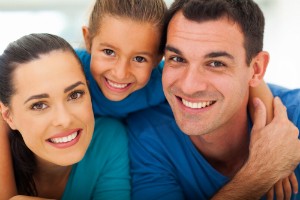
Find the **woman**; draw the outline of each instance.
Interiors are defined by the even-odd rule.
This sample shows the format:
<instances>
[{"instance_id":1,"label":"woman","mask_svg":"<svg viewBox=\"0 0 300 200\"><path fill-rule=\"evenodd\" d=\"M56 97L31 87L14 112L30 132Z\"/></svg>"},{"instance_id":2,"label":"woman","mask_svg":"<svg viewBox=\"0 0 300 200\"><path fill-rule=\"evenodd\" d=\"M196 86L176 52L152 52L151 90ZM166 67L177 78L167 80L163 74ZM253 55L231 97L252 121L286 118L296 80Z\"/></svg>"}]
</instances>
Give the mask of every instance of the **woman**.
<instances>
[{"instance_id":1,"label":"woman","mask_svg":"<svg viewBox=\"0 0 300 200\"><path fill-rule=\"evenodd\" d=\"M60 37L48 34L32 34L23 37L9 45L0 57L0 103L2 116L11 128L10 138L14 169L18 192L21 195L60 199L130 199L129 162L127 152L127 136L124 128L120 122L107 118L99 118L94 121L90 96L87 83L80 62L71 46Z\"/></svg>"}]
</instances>

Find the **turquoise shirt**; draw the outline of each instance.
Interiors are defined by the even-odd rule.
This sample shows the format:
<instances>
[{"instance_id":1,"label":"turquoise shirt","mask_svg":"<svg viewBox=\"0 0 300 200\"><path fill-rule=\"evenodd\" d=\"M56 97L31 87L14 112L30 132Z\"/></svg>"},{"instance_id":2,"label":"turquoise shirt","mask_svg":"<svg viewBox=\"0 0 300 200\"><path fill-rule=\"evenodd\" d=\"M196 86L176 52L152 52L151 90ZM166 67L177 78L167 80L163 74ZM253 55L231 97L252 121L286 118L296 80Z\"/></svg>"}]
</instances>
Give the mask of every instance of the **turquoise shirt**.
<instances>
[{"instance_id":1,"label":"turquoise shirt","mask_svg":"<svg viewBox=\"0 0 300 200\"><path fill-rule=\"evenodd\" d=\"M98 199L105 200L130 200L130 179L129 170L128 147L127 133L124 127L119 121L109 118L101 117L96 119L95 124L95 128L92 140L84 157L81 161L73 166L63 196L62 200L88 200L92 199L94 200Z\"/></svg>"}]
</instances>

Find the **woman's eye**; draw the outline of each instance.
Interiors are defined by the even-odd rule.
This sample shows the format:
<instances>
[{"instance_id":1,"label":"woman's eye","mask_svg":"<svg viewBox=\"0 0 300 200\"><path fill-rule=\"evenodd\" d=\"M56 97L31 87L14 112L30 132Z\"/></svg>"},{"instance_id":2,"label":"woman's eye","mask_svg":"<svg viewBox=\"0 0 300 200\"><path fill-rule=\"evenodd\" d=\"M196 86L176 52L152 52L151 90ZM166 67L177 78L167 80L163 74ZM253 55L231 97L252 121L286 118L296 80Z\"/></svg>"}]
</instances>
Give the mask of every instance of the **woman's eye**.
<instances>
[{"instance_id":1,"label":"woman's eye","mask_svg":"<svg viewBox=\"0 0 300 200\"><path fill-rule=\"evenodd\" d=\"M75 100L80 98L80 96L81 98L84 93L84 91L75 91L73 92L69 95L69 100Z\"/></svg>"},{"instance_id":2,"label":"woman's eye","mask_svg":"<svg viewBox=\"0 0 300 200\"><path fill-rule=\"evenodd\" d=\"M110 56L114 56L115 54L115 52L113 50L109 49L104 49L103 51L106 55Z\"/></svg>"},{"instance_id":3,"label":"woman's eye","mask_svg":"<svg viewBox=\"0 0 300 200\"><path fill-rule=\"evenodd\" d=\"M218 67L224 67L225 66L222 62L218 61L214 61L210 63L209 66L217 68Z\"/></svg>"},{"instance_id":4,"label":"woman's eye","mask_svg":"<svg viewBox=\"0 0 300 200\"><path fill-rule=\"evenodd\" d=\"M147 61L146 60L144 57L138 56L133 59L133 60L140 63Z\"/></svg>"},{"instance_id":5,"label":"woman's eye","mask_svg":"<svg viewBox=\"0 0 300 200\"><path fill-rule=\"evenodd\" d=\"M38 103L34 103L31 107L32 110L39 110L37 111L42 110L43 110L47 108L48 107L45 103L39 102Z\"/></svg>"}]
</instances>

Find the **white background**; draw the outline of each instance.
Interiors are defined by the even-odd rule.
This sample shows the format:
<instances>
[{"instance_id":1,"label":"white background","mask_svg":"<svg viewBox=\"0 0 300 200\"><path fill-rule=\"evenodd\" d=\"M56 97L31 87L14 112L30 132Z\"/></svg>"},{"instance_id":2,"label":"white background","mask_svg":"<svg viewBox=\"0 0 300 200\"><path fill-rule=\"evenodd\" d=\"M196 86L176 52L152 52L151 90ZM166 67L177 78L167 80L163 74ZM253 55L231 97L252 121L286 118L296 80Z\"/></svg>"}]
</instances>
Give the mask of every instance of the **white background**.
<instances>
[{"instance_id":1,"label":"white background","mask_svg":"<svg viewBox=\"0 0 300 200\"><path fill-rule=\"evenodd\" d=\"M91 0L0 0L0 54L4 49L8 43L26 34L34 32L47 32L59 35L63 37L72 44L75 48L82 45L81 26L87 22L89 11L93 1ZM266 20L266 24L264 45L264 49L270 53L271 58L265 78L266 82L275 83L290 88L300 88L300 65L297 58L300 52L300 0L255 0L261 7L265 15ZM169 5L172 0L166 0Z\"/></svg>"}]
</instances>

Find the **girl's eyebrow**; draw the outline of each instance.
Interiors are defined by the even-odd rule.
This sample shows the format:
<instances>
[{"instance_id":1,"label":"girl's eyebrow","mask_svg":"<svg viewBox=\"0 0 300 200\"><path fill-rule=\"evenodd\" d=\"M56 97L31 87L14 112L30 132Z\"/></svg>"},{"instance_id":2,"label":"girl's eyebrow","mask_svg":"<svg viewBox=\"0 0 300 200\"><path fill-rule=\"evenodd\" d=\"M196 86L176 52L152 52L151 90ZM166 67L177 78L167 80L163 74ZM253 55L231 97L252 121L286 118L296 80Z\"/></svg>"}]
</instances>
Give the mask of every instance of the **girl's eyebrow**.
<instances>
[{"instance_id":1,"label":"girl's eyebrow","mask_svg":"<svg viewBox=\"0 0 300 200\"><path fill-rule=\"evenodd\" d=\"M49 98L49 94L45 93L43 93L41 94L33 95L28 98L24 103L25 105L28 101L36 99ZM77 87L79 85L86 85L83 82L79 81L75 82L77 83L72 84L64 89L64 93L66 93Z\"/></svg>"}]
</instances>

